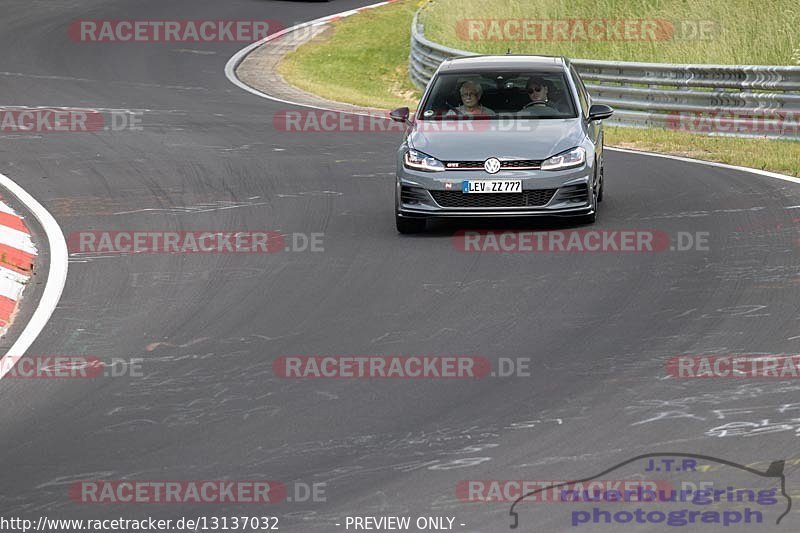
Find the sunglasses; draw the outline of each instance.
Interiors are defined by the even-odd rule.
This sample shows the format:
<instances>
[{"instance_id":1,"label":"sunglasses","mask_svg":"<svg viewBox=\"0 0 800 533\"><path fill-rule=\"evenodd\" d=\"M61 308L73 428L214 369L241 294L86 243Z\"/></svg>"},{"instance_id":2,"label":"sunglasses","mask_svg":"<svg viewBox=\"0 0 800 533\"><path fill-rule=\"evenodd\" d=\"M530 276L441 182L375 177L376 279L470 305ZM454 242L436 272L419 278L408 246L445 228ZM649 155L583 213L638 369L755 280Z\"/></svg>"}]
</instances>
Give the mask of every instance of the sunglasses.
<instances>
[{"instance_id":1,"label":"sunglasses","mask_svg":"<svg viewBox=\"0 0 800 533\"><path fill-rule=\"evenodd\" d=\"M532 87L527 89L527 93L530 94L534 93L535 92L540 92L545 88L543 87Z\"/></svg>"}]
</instances>

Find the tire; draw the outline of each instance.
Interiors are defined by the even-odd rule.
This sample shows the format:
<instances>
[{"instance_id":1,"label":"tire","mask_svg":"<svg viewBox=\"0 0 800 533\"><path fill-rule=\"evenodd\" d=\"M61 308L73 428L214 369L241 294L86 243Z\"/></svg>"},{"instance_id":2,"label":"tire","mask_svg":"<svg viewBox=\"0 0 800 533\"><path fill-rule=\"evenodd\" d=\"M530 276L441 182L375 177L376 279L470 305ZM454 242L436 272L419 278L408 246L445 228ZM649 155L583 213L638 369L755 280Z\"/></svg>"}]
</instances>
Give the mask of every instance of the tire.
<instances>
[{"instance_id":1,"label":"tire","mask_svg":"<svg viewBox=\"0 0 800 533\"><path fill-rule=\"evenodd\" d=\"M426 220L423 218L406 218L396 215L395 219L397 231L402 234L411 234L423 232L426 228Z\"/></svg>"}]
</instances>

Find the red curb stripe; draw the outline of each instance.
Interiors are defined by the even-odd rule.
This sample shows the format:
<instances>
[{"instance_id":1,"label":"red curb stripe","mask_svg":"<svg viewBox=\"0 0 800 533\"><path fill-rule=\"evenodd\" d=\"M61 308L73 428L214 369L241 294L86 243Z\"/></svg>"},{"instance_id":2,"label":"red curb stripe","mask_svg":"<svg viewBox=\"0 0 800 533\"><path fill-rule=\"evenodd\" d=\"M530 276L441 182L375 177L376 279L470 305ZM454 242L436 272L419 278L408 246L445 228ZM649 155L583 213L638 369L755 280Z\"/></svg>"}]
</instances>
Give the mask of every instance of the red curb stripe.
<instances>
[{"instance_id":1,"label":"red curb stripe","mask_svg":"<svg viewBox=\"0 0 800 533\"><path fill-rule=\"evenodd\" d=\"M0 323L4 326L8 324L12 315L15 311L17 302L11 299L4 296L0 296Z\"/></svg>"},{"instance_id":2,"label":"red curb stripe","mask_svg":"<svg viewBox=\"0 0 800 533\"><path fill-rule=\"evenodd\" d=\"M8 227L25 233L30 234L30 232L25 224L21 218L17 215L3 212L0 212L0 225Z\"/></svg>"},{"instance_id":3,"label":"red curb stripe","mask_svg":"<svg viewBox=\"0 0 800 533\"><path fill-rule=\"evenodd\" d=\"M7 268L21 274L25 274L29 275L33 269L35 255L29 253L0 243L0 266Z\"/></svg>"}]
</instances>

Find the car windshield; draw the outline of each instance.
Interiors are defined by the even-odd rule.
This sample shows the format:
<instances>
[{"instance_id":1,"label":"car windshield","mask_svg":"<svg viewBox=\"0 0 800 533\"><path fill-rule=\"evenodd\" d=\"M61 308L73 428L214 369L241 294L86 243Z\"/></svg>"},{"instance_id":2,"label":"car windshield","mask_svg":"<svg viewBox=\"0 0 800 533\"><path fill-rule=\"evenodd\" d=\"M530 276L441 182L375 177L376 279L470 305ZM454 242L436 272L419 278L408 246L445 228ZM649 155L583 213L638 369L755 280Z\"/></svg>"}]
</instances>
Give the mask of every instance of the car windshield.
<instances>
[{"instance_id":1,"label":"car windshield","mask_svg":"<svg viewBox=\"0 0 800 533\"><path fill-rule=\"evenodd\" d=\"M545 72L525 71L505 72L491 71L492 72L446 73L438 75L422 107L421 120L477 119L488 120L503 118L538 119L561 119L577 117L576 108L564 74L559 72Z\"/></svg>"}]
</instances>

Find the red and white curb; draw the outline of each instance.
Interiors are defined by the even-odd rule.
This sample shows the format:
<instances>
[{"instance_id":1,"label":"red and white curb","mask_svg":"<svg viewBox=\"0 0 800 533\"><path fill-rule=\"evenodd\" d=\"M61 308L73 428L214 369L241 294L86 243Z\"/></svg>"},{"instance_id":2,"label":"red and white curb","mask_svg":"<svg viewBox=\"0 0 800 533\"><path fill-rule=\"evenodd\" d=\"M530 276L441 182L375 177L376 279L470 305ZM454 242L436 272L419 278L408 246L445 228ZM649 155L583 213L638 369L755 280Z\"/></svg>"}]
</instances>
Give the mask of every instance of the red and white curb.
<instances>
[{"instance_id":1,"label":"red and white curb","mask_svg":"<svg viewBox=\"0 0 800 533\"><path fill-rule=\"evenodd\" d=\"M30 231L22 218L0 198L0 336L4 335L16 315L18 302L21 300L23 291L30 280L32 274L37 251L36 247L32 241Z\"/></svg>"},{"instance_id":2,"label":"red and white curb","mask_svg":"<svg viewBox=\"0 0 800 533\"><path fill-rule=\"evenodd\" d=\"M67 246L62 230L52 215L30 194L7 176L0 174L0 186L7 198L13 196L39 223L45 234L49 255L49 261L45 285L35 309L22 331L0 361L0 379L2 379L25 354L44 328L58 304L66 282L68 267L68 255ZM4 203L0 202L0 251L4 252L7 261L0 264L2 292L0 296L14 302L13 307L8 316L10 321L17 307L22 291L32 272L32 264L36 251L27 227L20 217ZM31 259L31 266L26 272L24 268L28 255ZM8 326L7 322L3 327L4 332Z\"/></svg>"}]
</instances>

